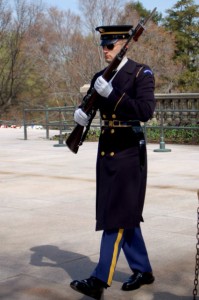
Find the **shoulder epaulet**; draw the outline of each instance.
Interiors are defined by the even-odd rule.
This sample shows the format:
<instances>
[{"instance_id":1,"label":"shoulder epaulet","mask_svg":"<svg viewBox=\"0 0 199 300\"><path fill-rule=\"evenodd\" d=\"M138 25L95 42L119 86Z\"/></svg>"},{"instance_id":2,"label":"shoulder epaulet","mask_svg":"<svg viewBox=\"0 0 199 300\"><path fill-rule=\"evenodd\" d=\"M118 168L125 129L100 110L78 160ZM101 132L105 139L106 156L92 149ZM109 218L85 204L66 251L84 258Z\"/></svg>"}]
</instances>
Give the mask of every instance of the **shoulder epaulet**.
<instances>
[{"instance_id":1,"label":"shoulder epaulet","mask_svg":"<svg viewBox=\"0 0 199 300\"><path fill-rule=\"evenodd\" d=\"M139 68L136 74L136 79L138 77L141 71L144 67L145 66L143 66Z\"/></svg>"}]
</instances>

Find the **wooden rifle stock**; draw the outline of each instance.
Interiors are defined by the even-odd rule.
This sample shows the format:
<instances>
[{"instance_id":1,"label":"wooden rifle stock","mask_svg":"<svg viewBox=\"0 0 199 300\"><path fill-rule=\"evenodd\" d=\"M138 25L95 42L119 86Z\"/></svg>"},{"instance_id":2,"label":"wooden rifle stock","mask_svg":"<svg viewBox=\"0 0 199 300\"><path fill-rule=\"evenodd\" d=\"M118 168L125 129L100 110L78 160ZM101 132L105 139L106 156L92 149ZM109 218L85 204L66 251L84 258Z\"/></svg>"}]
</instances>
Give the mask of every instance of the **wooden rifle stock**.
<instances>
[{"instance_id":1,"label":"wooden rifle stock","mask_svg":"<svg viewBox=\"0 0 199 300\"><path fill-rule=\"evenodd\" d=\"M73 130L70 134L66 141L66 144L71 151L76 154L78 151L80 144L81 146L81 141L80 143L83 134L84 128L84 126L82 126L78 124L77 124Z\"/></svg>"},{"instance_id":2,"label":"wooden rifle stock","mask_svg":"<svg viewBox=\"0 0 199 300\"><path fill-rule=\"evenodd\" d=\"M139 22L135 29L131 29L129 32L129 37L124 45L120 51L115 57L106 69L102 76L107 82L111 79L113 75L113 71L115 71L119 65L123 58L128 48L129 47L127 47L131 40L132 38L136 43L143 32L145 30L145 26L148 21L152 18L156 10L156 8L154 8L154 9L151 13L143 22ZM87 125L85 133L84 131L84 126L77 124L73 130L70 134L66 141L66 144L71 151L76 154L78 151L80 145L82 145L83 141L85 138L90 126L92 119L91 119L88 126ZM95 110L94 105L96 100L98 96L98 94L94 88L93 87L90 94L89 94L83 99L83 103L81 107L84 112L88 115L90 115L93 110Z\"/></svg>"},{"instance_id":3,"label":"wooden rifle stock","mask_svg":"<svg viewBox=\"0 0 199 300\"><path fill-rule=\"evenodd\" d=\"M71 151L76 154L78 152L79 146L81 146L83 142L82 138L83 136L84 130L84 126L82 126L78 124L77 123L73 130L70 134L66 141L66 144ZM95 90L96 89L93 89L90 94L86 96L87 99L84 104L82 108L83 110L86 114L90 114L90 112L95 108L93 108L95 100L98 94L97 93ZM89 124L93 121L91 119Z\"/></svg>"}]
</instances>

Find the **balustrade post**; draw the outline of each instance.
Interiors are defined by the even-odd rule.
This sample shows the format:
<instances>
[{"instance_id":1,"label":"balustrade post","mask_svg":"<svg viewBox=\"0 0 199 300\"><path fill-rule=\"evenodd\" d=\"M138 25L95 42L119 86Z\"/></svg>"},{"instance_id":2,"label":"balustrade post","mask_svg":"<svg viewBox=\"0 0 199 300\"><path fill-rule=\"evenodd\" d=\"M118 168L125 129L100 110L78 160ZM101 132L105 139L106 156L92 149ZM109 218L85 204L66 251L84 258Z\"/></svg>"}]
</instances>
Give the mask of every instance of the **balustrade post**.
<instances>
[{"instance_id":1,"label":"balustrade post","mask_svg":"<svg viewBox=\"0 0 199 300\"><path fill-rule=\"evenodd\" d=\"M26 110L25 108L23 112L23 116L24 130L24 140L27 140L27 130L26 117Z\"/></svg>"},{"instance_id":2,"label":"balustrade post","mask_svg":"<svg viewBox=\"0 0 199 300\"><path fill-rule=\"evenodd\" d=\"M60 108L59 110L59 137L58 144L55 144L54 147L66 147L66 143L63 143L63 138L62 129L63 125L62 118L62 112Z\"/></svg>"},{"instance_id":3,"label":"balustrade post","mask_svg":"<svg viewBox=\"0 0 199 300\"><path fill-rule=\"evenodd\" d=\"M46 139L49 139L49 109L47 105L45 112L46 126Z\"/></svg>"},{"instance_id":4,"label":"balustrade post","mask_svg":"<svg viewBox=\"0 0 199 300\"><path fill-rule=\"evenodd\" d=\"M171 152L171 149L166 149L165 146L164 137L163 118L163 113L161 110L160 115L161 119L160 130L160 148L158 149L154 149L154 152Z\"/></svg>"}]
</instances>

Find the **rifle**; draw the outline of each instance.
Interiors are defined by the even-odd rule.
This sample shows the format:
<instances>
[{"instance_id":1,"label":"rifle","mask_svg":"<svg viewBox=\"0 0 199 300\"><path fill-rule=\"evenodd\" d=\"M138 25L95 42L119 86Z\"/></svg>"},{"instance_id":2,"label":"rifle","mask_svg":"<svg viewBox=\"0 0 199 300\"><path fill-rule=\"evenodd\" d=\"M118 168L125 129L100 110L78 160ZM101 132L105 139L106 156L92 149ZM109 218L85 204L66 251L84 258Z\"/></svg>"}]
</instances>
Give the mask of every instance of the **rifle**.
<instances>
[{"instance_id":1,"label":"rifle","mask_svg":"<svg viewBox=\"0 0 199 300\"><path fill-rule=\"evenodd\" d=\"M98 95L97 91L93 88L92 88L91 92L85 96L82 102L81 108L86 114L90 116L89 123L86 127L85 132L84 130L84 126L77 124L72 131L66 141L66 144L71 151L76 154L77 153L79 148L83 143L89 130L90 126L91 123L94 117L96 112L95 107L95 103L98 96ZM128 45L132 39L136 42L137 42L139 38L145 29L145 26L147 23L153 16L156 10L156 8L154 8L152 12L150 14L143 22L140 21L134 30L133 27L129 32L129 37L124 45L106 69L102 75L105 80L108 81L112 78L113 74L113 71L116 70L123 58L128 49Z\"/></svg>"}]
</instances>

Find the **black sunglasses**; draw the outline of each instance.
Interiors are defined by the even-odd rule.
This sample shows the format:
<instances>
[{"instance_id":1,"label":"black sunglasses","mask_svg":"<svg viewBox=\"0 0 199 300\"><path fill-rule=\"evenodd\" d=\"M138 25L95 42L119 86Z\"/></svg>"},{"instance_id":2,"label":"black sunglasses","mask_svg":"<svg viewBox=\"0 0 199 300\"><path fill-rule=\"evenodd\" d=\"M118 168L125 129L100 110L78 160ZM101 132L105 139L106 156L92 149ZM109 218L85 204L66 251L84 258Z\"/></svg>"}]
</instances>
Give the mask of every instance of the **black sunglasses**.
<instances>
[{"instance_id":1,"label":"black sunglasses","mask_svg":"<svg viewBox=\"0 0 199 300\"><path fill-rule=\"evenodd\" d=\"M103 50L105 47L109 50L113 50L115 46L116 42L114 43L113 43L105 45L102 46Z\"/></svg>"}]
</instances>

